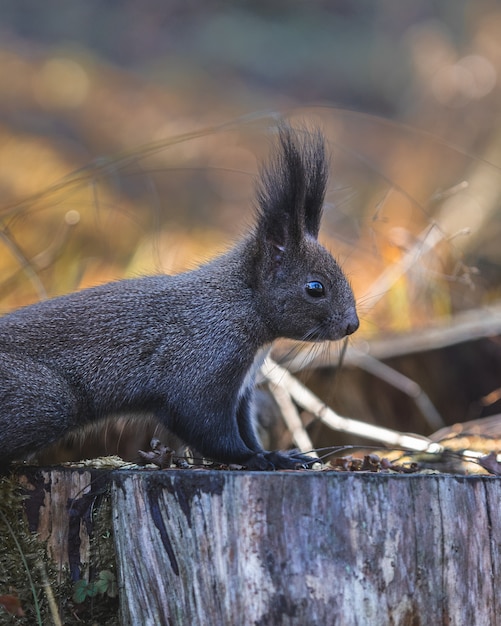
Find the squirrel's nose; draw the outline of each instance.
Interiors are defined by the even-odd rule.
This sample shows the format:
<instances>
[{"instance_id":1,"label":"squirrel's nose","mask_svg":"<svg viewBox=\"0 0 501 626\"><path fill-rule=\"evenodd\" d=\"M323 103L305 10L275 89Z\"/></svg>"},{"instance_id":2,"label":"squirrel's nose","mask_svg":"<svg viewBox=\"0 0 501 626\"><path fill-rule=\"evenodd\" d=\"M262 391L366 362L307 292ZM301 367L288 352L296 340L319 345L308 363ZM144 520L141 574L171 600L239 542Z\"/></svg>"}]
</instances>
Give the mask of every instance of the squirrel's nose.
<instances>
[{"instance_id":1,"label":"squirrel's nose","mask_svg":"<svg viewBox=\"0 0 501 626\"><path fill-rule=\"evenodd\" d=\"M346 319L345 334L350 335L354 333L359 327L359 320L358 316L354 307L349 309L346 315Z\"/></svg>"}]
</instances>

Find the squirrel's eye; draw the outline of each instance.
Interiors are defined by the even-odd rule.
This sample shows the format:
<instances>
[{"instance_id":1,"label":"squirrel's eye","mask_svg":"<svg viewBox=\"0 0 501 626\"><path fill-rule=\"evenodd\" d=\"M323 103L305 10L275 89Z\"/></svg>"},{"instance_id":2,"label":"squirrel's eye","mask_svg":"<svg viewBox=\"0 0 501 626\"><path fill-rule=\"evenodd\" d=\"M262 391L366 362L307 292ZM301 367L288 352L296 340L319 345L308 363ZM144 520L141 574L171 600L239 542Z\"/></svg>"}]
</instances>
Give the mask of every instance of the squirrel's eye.
<instances>
[{"instance_id":1,"label":"squirrel's eye","mask_svg":"<svg viewBox=\"0 0 501 626\"><path fill-rule=\"evenodd\" d=\"M325 295L325 291L324 287L322 283L318 281L311 281L305 284L305 289L308 295L312 297L317 298L321 297Z\"/></svg>"}]
</instances>

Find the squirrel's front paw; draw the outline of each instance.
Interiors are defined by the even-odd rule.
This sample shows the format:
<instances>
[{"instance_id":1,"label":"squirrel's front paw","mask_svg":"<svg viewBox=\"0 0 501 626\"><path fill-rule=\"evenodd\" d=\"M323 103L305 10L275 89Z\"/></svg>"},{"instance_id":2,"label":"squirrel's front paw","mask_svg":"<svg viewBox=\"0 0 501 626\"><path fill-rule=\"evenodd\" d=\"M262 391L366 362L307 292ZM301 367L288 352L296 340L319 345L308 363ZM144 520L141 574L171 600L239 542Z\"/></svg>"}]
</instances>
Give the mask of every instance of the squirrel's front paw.
<instances>
[{"instance_id":1,"label":"squirrel's front paw","mask_svg":"<svg viewBox=\"0 0 501 626\"><path fill-rule=\"evenodd\" d=\"M246 468L252 470L268 470L291 469L306 469L311 468L314 463L318 463L319 459L302 454L294 450L288 452L265 452L256 454L246 462Z\"/></svg>"},{"instance_id":2,"label":"squirrel's front paw","mask_svg":"<svg viewBox=\"0 0 501 626\"><path fill-rule=\"evenodd\" d=\"M257 453L248 459L244 464L245 468L249 470L258 470L263 471L276 469L271 462L266 459L267 453L263 452L261 453Z\"/></svg>"},{"instance_id":3,"label":"squirrel's front paw","mask_svg":"<svg viewBox=\"0 0 501 626\"><path fill-rule=\"evenodd\" d=\"M268 452L264 454L266 458L274 467L274 469L310 469L314 463L318 463L320 459L301 454L296 450L292 450L288 452Z\"/></svg>"}]
</instances>

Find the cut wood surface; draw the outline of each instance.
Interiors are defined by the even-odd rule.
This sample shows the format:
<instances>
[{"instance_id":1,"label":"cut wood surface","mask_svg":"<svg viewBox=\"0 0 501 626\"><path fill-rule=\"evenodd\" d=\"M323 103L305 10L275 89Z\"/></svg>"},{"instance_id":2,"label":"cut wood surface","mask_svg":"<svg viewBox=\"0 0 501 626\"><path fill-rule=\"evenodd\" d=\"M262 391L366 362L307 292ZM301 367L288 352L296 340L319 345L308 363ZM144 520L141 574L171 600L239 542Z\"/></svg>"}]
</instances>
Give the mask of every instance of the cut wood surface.
<instances>
[{"instance_id":1,"label":"cut wood surface","mask_svg":"<svg viewBox=\"0 0 501 626\"><path fill-rule=\"evenodd\" d=\"M119 471L114 473L113 519L120 580L122 623L147 625L172 624L233 626L328 625L493 625L501 623L501 553L501 481L494 477L461 477L446 475L399 475L339 472L290 472L262 473L197 470Z\"/></svg>"}]
</instances>

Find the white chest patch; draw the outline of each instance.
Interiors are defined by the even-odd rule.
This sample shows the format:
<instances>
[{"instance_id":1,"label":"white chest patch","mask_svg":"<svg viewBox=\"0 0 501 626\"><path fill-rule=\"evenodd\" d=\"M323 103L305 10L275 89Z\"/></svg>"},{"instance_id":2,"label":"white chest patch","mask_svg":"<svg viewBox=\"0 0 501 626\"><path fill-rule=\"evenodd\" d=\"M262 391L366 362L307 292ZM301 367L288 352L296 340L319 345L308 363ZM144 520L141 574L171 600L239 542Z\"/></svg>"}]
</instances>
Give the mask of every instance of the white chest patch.
<instances>
[{"instance_id":1,"label":"white chest patch","mask_svg":"<svg viewBox=\"0 0 501 626\"><path fill-rule=\"evenodd\" d=\"M250 367L247 371L239 391L239 400L245 393L249 387L254 386L257 373L261 367L269 353L271 349L271 346L265 346L257 353L255 357L253 362Z\"/></svg>"}]
</instances>

